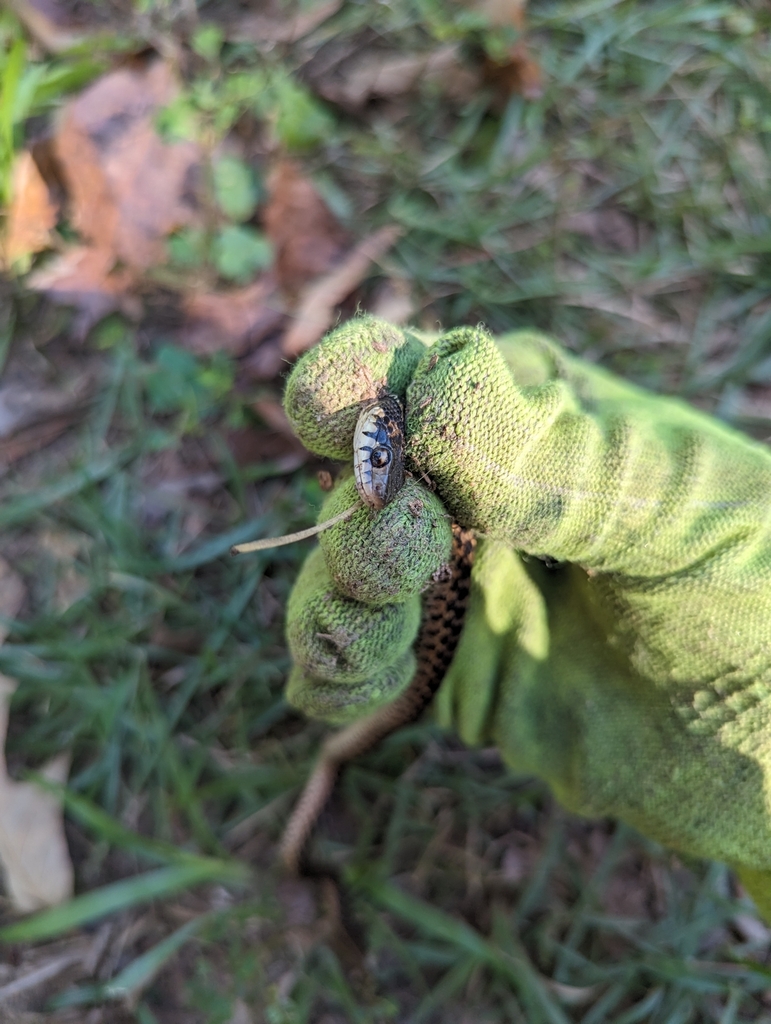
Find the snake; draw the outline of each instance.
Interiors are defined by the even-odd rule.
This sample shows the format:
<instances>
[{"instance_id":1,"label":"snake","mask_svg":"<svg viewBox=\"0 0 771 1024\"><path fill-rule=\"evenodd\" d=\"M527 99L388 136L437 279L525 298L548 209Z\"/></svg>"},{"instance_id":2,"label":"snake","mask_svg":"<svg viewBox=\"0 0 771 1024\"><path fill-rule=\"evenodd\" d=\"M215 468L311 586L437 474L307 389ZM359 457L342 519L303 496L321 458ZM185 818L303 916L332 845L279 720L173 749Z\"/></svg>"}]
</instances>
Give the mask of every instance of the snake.
<instances>
[{"instance_id":1,"label":"snake","mask_svg":"<svg viewBox=\"0 0 771 1024\"><path fill-rule=\"evenodd\" d=\"M418 718L430 703L448 671L460 639L469 598L476 541L474 533L453 522L451 555L447 567L424 594L421 625L415 643L416 669L410 682L403 692L389 703L333 734L325 741L315 765L291 814L280 842L279 855L286 869L293 874L330 874L330 871L311 870L307 850L319 818L331 795L343 765L371 749L391 733ZM374 510L381 510L396 496L405 479L405 438L403 406L397 396L385 393L362 407L354 432L353 441L354 477L358 494L365 505Z\"/></svg>"}]
</instances>

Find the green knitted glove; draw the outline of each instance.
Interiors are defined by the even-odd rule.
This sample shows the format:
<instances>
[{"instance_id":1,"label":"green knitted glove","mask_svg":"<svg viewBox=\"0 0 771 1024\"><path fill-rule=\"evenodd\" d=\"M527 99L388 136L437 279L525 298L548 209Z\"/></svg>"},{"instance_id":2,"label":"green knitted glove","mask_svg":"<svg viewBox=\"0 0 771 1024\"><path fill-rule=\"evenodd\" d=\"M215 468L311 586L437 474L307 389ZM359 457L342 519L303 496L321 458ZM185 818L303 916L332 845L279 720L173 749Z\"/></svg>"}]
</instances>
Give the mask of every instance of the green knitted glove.
<instances>
[{"instance_id":1,"label":"green knitted glove","mask_svg":"<svg viewBox=\"0 0 771 1024\"><path fill-rule=\"evenodd\" d=\"M362 507L348 520L327 531L299 577L288 608L288 636L295 663L288 700L309 714L341 722L371 710L406 687L414 667L410 647L419 623L419 595L449 556L449 517L480 534L470 605L459 649L435 701L436 714L469 744L496 744L511 767L546 779L564 805L580 814L616 816L679 851L732 863L763 911L771 916L771 451L677 401L655 397L571 356L541 335L525 331L494 340L481 329L462 328L432 341L366 317L337 329L297 364L287 385L286 409L302 442L315 452L351 463L353 429L362 404L386 388L406 401L406 463L413 476L381 513ZM356 499L350 478L334 490L320 516L326 520Z\"/></svg>"}]
</instances>

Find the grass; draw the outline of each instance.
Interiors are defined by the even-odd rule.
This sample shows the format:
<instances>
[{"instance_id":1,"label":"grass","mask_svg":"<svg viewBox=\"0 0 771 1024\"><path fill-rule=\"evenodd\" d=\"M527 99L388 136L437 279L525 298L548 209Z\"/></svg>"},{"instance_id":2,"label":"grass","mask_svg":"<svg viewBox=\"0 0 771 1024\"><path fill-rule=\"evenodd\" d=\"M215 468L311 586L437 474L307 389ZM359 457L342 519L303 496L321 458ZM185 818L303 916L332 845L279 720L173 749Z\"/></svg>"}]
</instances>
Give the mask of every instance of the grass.
<instances>
[{"instance_id":1,"label":"grass","mask_svg":"<svg viewBox=\"0 0 771 1024\"><path fill-rule=\"evenodd\" d=\"M257 1022L501 1021L666 1024L771 1020L769 939L722 865L686 864L618 824L582 822L562 813L539 782L510 776L490 751L466 751L427 722L404 730L348 770L319 840L329 855L344 860L371 951L364 982L322 940L315 892L280 880L272 865L274 843L324 731L291 712L281 698L288 662L282 636L282 610L307 544L233 561L226 554L232 542L309 525L322 498L310 466L288 473L274 462L239 468L230 441L234 425L265 432L254 399L279 394L282 384L230 387L238 368L174 355L160 325L144 324L141 338L115 318L91 335L103 371L99 394L78 428L0 478L0 550L28 582L28 602L0 656L0 671L18 680L7 752L13 770L34 769L63 748L74 758L67 794L68 833L82 896L55 917L9 925L17 956L47 936L106 935L109 950L96 983L64 982L33 1006L56 1020L79 1020L88 1005L98 1020L228 1022L244 1004ZM376 49L416 55L453 42L473 61L498 43L479 17L437 0L395 0L391 4L347 3L305 43L262 50L208 30L192 34L175 5L115 6L115 23L129 40L156 29L197 53L183 98L164 124L219 138L246 118L273 122L283 144L301 153L339 215L359 228L394 219L406 228L389 269L413 284L422 326L484 321L495 330L536 323L595 361L658 390L681 394L762 438L771 420L771 206L769 41L771 14L764 3L630 2L530 3L530 41L546 78L541 99L502 96L488 83L457 99L428 81L409 98L377 98L361 109L341 109L317 97L332 57ZM37 60L10 19L4 22L0 154L6 170L29 114L47 109L86 73L81 55ZM42 350L53 367L76 351L63 322L25 293L17 285L12 356ZM218 486L203 496L189 483L170 495L162 485L171 470L189 480L204 471L218 475ZM50 86L38 105L16 98L24 77ZM183 384L164 392L169 364ZM260 107L251 101L256 79L264 85Z\"/></svg>"}]
</instances>

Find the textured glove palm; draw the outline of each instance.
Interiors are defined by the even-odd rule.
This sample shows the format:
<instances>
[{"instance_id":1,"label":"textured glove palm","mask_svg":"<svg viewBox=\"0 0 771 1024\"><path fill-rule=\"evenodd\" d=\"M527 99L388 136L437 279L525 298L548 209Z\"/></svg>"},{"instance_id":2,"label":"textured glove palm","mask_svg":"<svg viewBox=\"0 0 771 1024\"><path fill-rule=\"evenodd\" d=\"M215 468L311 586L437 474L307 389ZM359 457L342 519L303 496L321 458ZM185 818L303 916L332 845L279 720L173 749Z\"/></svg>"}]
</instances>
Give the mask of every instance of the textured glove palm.
<instances>
[{"instance_id":1,"label":"textured glove palm","mask_svg":"<svg viewBox=\"0 0 771 1024\"><path fill-rule=\"evenodd\" d=\"M361 508L352 519L329 530L299 578L289 606L288 633L295 662L288 699L310 714L340 722L373 709L407 686L413 667L409 648L418 626L420 591L449 554L449 527L437 500L419 481L429 478L451 518L480 534L471 601L460 646L435 703L439 719L471 744L494 742L512 767L547 779L562 803L583 815L615 815L676 850L733 863L765 914L771 914L771 469L770 451L676 401L648 394L568 355L543 336L524 331L494 340L482 330L461 328L432 342L365 317L341 327L298 363L287 386L286 409L303 443L311 450L350 463L353 428L362 402L385 388L407 401L406 454L414 478L383 513ZM356 499L351 480L334 491L320 517L327 519Z\"/></svg>"}]
</instances>

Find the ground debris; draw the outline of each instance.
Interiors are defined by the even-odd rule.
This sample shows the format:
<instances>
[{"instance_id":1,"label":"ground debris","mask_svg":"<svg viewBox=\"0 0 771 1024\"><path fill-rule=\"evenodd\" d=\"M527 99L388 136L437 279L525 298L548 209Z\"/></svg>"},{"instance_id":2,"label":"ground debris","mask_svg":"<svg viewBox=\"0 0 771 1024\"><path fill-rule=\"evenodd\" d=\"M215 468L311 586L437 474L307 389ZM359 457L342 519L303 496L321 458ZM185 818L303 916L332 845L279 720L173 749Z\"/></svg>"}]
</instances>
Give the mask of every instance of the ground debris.
<instances>
[{"instance_id":1,"label":"ground debris","mask_svg":"<svg viewBox=\"0 0 771 1024\"><path fill-rule=\"evenodd\" d=\"M159 108L174 97L177 85L169 67L157 60L144 67L125 67L105 75L64 107L52 147L67 189L70 220L86 244L66 247L54 261L31 275L27 284L63 304L76 307L75 333L82 338L95 323L116 308L135 318L142 311L133 293L144 271L166 259L166 237L181 227L197 223L199 216L198 180L202 153L196 143L185 141L167 143L160 138L153 122Z\"/></svg>"},{"instance_id":2,"label":"ground debris","mask_svg":"<svg viewBox=\"0 0 771 1024\"><path fill-rule=\"evenodd\" d=\"M193 291L183 297L182 308L185 319L181 332L186 347L197 354L205 355L224 350L234 356L240 356L256 347L280 328L285 318L284 303L278 291L275 273L268 272L247 286L237 289L209 292Z\"/></svg>"},{"instance_id":3,"label":"ground debris","mask_svg":"<svg viewBox=\"0 0 771 1024\"><path fill-rule=\"evenodd\" d=\"M265 229L275 248L275 268L279 289L291 299L295 299L308 282L327 272L340 260L350 244L350 237L324 201L318 190L296 161L282 159L274 165L268 178L269 199L264 214Z\"/></svg>"},{"instance_id":4,"label":"ground debris","mask_svg":"<svg viewBox=\"0 0 771 1024\"><path fill-rule=\"evenodd\" d=\"M51 243L51 233L57 222L58 207L30 151L25 149L17 157L14 165L12 181L12 195L4 244L4 261L7 266L12 266L30 255L48 248Z\"/></svg>"},{"instance_id":5,"label":"ground debris","mask_svg":"<svg viewBox=\"0 0 771 1024\"><path fill-rule=\"evenodd\" d=\"M15 909L24 912L60 903L69 898L73 889L73 871L64 834L61 803L56 797L33 782L16 782L8 778L4 754L0 753L0 864L7 893ZM17 615L26 596L24 584L8 563L0 559L0 641L5 642L9 627L4 623ZM16 680L0 674L0 745L4 745L8 722L9 704L16 687ZM49 781L61 784L66 781L69 765L69 754L60 752L40 771L41 776Z\"/></svg>"}]
</instances>

